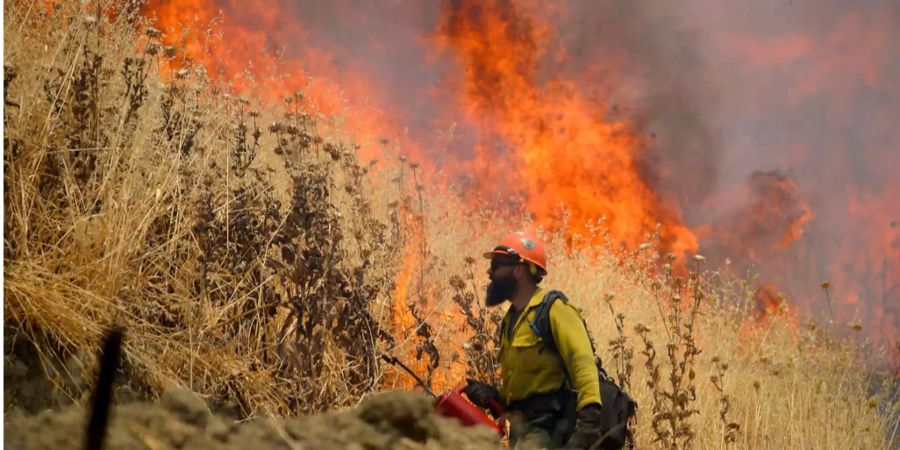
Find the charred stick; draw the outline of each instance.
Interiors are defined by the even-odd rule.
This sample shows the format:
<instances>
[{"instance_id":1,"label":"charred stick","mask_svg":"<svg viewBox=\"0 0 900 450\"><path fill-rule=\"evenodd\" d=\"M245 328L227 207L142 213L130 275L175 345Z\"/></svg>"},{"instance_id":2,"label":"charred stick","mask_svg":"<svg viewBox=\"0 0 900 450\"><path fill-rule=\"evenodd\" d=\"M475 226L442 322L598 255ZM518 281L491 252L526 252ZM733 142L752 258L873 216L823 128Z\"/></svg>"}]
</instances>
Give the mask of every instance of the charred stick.
<instances>
[{"instance_id":1,"label":"charred stick","mask_svg":"<svg viewBox=\"0 0 900 450\"><path fill-rule=\"evenodd\" d=\"M105 437L113 393L113 386L117 369L119 364L123 334L121 329L114 328L108 331L104 340L102 352L100 356L100 370L92 401L92 409L87 431L85 450L98 450L102 448Z\"/></svg>"}]
</instances>

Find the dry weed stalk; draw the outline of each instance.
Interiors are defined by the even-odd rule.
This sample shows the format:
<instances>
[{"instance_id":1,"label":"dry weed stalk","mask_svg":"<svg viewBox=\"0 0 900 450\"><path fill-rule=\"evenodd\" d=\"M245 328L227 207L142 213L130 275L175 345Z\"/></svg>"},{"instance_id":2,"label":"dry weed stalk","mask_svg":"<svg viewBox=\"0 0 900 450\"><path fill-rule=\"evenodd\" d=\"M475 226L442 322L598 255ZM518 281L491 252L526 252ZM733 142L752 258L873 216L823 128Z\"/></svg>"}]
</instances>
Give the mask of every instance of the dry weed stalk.
<instances>
[{"instance_id":1,"label":"dry weed stalk","mask_svg":"<svg viewBox=\"0 0 900 450\"><path fill-rule=\"evenodd\" d=\"M664 389L661 385L661 364L656 360L657 352L652 340L649 335L651 330L643 324L638 323L634 330L641 340L644 346L640 353L645 357L644 366L646 370L646 385L651 395L651 405L650 409L652 418L651 427L655 435L653 442L669 442L670 432L663 428L663 414L666 407L664 393Z\"/></svg>"},{"instance_id":2,"label":"dry weed stalk","mask_svg":"<svg viewBox=\"0 0 900 450\"><path fill-rule=\"evenodd\" d=\"M382 370L375 356L394 339L369 309L374 299L385 296L387 273L370 269L389 266L394 250L384 247L383 227L366 208L362 187L364 172L345 143L326 142L309 106L297 94L266 133L259 125L261 114L245 99L223 93L227 88L208 81L203 68L186 64L159 90L148 80L159 76L156 58L175 59L179 49L162 49L160 34L134 15L101 15L90 21L69 20L83 15L79 4L64 4L55 12L42 12L46 23L38 31L25 26L28 20L14 4L8 25L28 31L18 36L7 65L15 68L5 80L6 91L21 107L6 109L6 155L5 313L22 337L35 344L46 373L57 373L57 389L75 400L88 390L90 377L66 369L83 351L95 347L103 329L113 323L127 327L126 366L136 389L154 395L170 384L185 384L239 416L319 410L336 405L353 403L378 386ZM350 195L362 217L345 218L335 206L338 195ZM98 22L120 39L113 48L92 39ZM57 45L53 52L33 51L46 42ZM290 180L286 190L277 185L281 179Z\"/></svg>"},{"instance_id":3,"label":"dry weed stalk","mask_svg":"<svg viewBox=\"0 0 900 450\"><path fill-rule=\"evenodd\" d=\"M413 235L416 239L418 244L417 249L420 263L417 268L417 282L418 300L409 303L410 310L417 322L416 331L421 340L417 345L416 357L420 360L424 355L428 355L430 361L427 366L427 379L430 384L433 379L434 371L440 364L440 353L436 344L434 330L428 322L424 309L435 305L430 305L428 300L434 298L433 287L426 282L426 272L431 271L432 260L428 247L428 238L429 234L427 229L425 205L423 194L424 188L419 179L417 171L419 163L408 162L412 175L412 180L417 202L417 209L411 216L413 227L417 232ZM413 200L410 196L403 200L409 211L414 211L412 206Z\"/></svg>"},{"instance_id":4,"label":"dry weed stalk","mask_svg":"<svg viewBox=\"0 0 900 450\"><path fill-rule=\"evenodd\" d=\"M723 426L722 431L723 441L727 449L733 446L737 438L737 434L740 429L740 425L727 419L731 408L731 402L730 397L725 393L724 382L724 378L729 365L726 362L722 361L720 357L716 356L712 359L716 373L710 376L710 380L718 393L719 409L719 416Z\"/></svg>"},{"instance_id":5,"label":"dry weed stalk","mask_svg":"<svg viewBox=\"0 0 900 450\"><path fill-rule=\"evenodd\" d=\"M695 325L701 302L705 295L701 286L700 263L704 260L698 254L695 258L696 270L690 272L687 279L671 275L671 266L665 269L666 289L656 280L651 284L659 312L666 312L660 317L666 330L668 339L666 350L668 374L665 379L668 383L661 383L661 364L656 359L656 353L647 327L639 324L635 329L644 344L643 353L647 359L645 366L650 374L647 384L652 393L651 411L652 415L652 428L657 437L653 440L670 449L689 448L696 435L689 418L700 413L695 404L697 399L695 359L701 352L695 342ZM691 294L691 303L683 305L685 294ZM664 301L660 297L661 292L667 294L668 305L663 306ZM668 256L669 265L675 260L672 256Z\"/></svg>"},{"instance_id":6,"label":"dry weed stalk","mask_svg":"<svg viewBox=\"0 0 900 450\"><path fill-rule=\"evenodd\" d=\"M428 232L425 217L425 205L422 193L424 188L419 181L417 171L419 165L409 161L407 157L399 156L399 175L392 180L397 186L399 201L392 214L399 248L403 249L402 262L408 265L413 264L415 271L415 280L404 280L411 289L406 290L405 305L414 322L412 330L417 340L415 355L417 361L422 361L426 355L429 361L425 364L425 382L432 384L435 370L440 366L441 356L436 343L435 330L428 321L429 309L434 307L434 285L426 281L426 275L432 271L433 259L428 247ZM416 198L409 193L406 186L408 182L412 183ZM412 174L411 181L405 174L407 166ZM393 299L399 301L404 299Z\"/></svg>"},{"instance_id":7,"label":"dry weed stalk","mask_svg":"<svg viewBox=\"0 0 900 450\"><path fill-rule=\"evenodd\" d=\"M488 310L481 301L474 284L475 280L474 271L475 259L468 256L465 260L466 273L464 278L454 274L450 279L450 286L454 291L453 300L460 308L465 317L467 330L471 335L463 346L466 358L466 376L497 385L499 381L499 336L497 330L501 317L497 309Z\"/></svg>"},{"instance_id":8,"label":"dry weed stalk","mask_svg":"<svg viewBox=\"0 0 900 450\"><path fill-rule=\"evenodd\" d=\"M614 361L617 380L620 386L623 386L627 391L631 390L631 377L634 368L632 363L634 355L634 350L632 346L627 345L627 340L624 323L625 317L624 313L617 313L614 308L612 303L614 299L613 295L607 294L604 299L616 324L617 336L609 341L609 347Z\"/></svg>"}]
</instances>

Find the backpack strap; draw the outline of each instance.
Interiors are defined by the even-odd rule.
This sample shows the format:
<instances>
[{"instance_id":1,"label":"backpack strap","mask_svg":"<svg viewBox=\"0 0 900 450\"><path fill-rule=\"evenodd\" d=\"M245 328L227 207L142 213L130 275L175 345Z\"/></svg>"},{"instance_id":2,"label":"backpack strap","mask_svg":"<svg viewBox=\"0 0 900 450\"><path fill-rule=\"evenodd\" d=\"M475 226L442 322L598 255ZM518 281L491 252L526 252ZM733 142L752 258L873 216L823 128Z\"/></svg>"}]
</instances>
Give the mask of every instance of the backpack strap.
<instances>
[{"instance_id":1,"label":"backpack strap","mask_svg":"<svg viewBox=\"0 0 900 450\"><path fill-rule=\"evenodd\" d=\"M633 438L631 432L628 428L628 421L634 416L637 406L636 402L609 377L603 367L600 357L596 355L596 347L585 322L582 316L582 322L588 335L600 379L600 392L604 425L607 429L605 433L593 446L597 447L601 441L605 443L604 448L624 448L626 443ZM549 315L553 302L560 299L568 305L568 298L560 291L552 290L547 293L539 306L534 318L529 324L529 328L539 336L541 340L542 351L547 348L556 355L561 369L566 377L562 389L574 389L567 369L553 337Z\"/></svg>"},{"instance_id":2,"label":"backpack strap","mask_svg":"<svg viewBox=\"0 0 900 450\"><path fill-rule=\"evenodd\" d=\"M541 338L541 351L546 350L559 354L558 348L553 337L550 319L550 310L553 304L557 300L561 300L565 303L568 303L568 299L561 291L555 290L551 290L545 294L541 302L538 307L533 320L528 323L529 327L535 334Z\"/></svg>"},{"instance_id":3,"label":"backpack strap","mask_svg":"<svg viewBox=\"0 0 900 450\"><path fill-rule=\"evenodd\" d=\"M557 300L561 300L563 303L568 304L568 299L563 292L556 290L548 291L539 305L533 320L529 322L529 327L541 340L541 351L548 350L554 353L559 359L560 366L566 377L567 382L571 384L571 381L567 369L554 339L550 319L550 310L553 304ZM603 367L600 357L596 355L596 349L593 338L583 318L582 322L588 335L591 348L596 360L596 364L601 377L609 378Z\"/></svg>"},{"instance_id":4,"label":"backpack strap","mask_svg":"<svg viewBox=\"0 0 900 450\"><path fill-rule=\"evenodd\" d=\"M534 318L528 324L529 328L538 336L541 338L542 351L546 349L558 354L558 349L553 338L549 315L552 305L557 299L561 299L564 303L568 303L568 299L561 291L555 290L551 290L545 294L541 302L538 306ZM503 342L504 328L516 326L512 321L507 321L508 317L504 317L498 330L498 344ZM526 310L521 313L526 315Z\"/></svg>"}]
</instances>

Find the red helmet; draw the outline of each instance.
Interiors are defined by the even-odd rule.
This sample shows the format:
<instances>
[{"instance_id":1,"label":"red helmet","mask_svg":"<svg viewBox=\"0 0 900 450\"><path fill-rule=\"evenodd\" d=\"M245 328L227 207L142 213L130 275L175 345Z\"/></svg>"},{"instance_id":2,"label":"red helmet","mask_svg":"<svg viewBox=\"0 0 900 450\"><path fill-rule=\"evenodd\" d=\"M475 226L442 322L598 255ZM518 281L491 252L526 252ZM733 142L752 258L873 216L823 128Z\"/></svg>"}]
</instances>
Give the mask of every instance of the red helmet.
<instances>
[{"instance_id":1,"label":"red helmet","mask_svg":"<svg viewBox=\"0 0 900 450\"><path fill-rule=\"evenodd\" d=\"M534 234L521 231L517 231L507 235L493 250L484 254L484 257L489 259L497 255L502 255L516 257L523 261L532 263L542 270L545 274L547 273L546 262L546 252L543 244Z\"/></svg>"}]
</instances>

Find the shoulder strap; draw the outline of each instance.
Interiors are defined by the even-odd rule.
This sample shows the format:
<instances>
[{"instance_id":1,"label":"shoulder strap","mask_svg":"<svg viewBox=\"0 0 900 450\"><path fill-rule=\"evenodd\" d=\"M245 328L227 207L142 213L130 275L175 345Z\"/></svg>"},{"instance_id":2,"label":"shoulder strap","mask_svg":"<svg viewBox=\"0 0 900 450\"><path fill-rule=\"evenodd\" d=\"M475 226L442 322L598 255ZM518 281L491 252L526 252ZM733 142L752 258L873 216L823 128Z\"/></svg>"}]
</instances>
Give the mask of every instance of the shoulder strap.
<instances>
[{"instance_id":1,"label":"shoulder strap","mask_svg":"<svg viewBox=\"0 0 900 450\"><path fill-rule=\"evenodd\" d=\"M548 350L558 354L559 353L553 336L550 321L550 310L553 304L557 300L561 300L565 303L568 303L568 299L561 291L555 290L551 290L545 294L532 321L529 322L529 327L535 334L541 338L541 342L542 350Z\"/></svg>"},{"instance_id":2,"label":"shoulder strap","mask_svg":"<svg viewBox=\"0 0 900 450\"><path fill-rule=\"evenodd\" d=\"M550 310L553 303L557 300L561 300L568 305L568 299L565 294L558 290L552 290L546 293L542 301L539 305L533 320L529 324L529 328L537 335L541 338L541 342L542 350L548 350L559 356L559 351L554 339L550 319ZM588 335L591 347L596 359L598 369L601 371L602 375L606 375L602 368L602 363L599 356L596 356L596 346L585 321L582 317L582 322ZM560 359L564 372L565 366Z\"/></svg>"}]
</instances>

